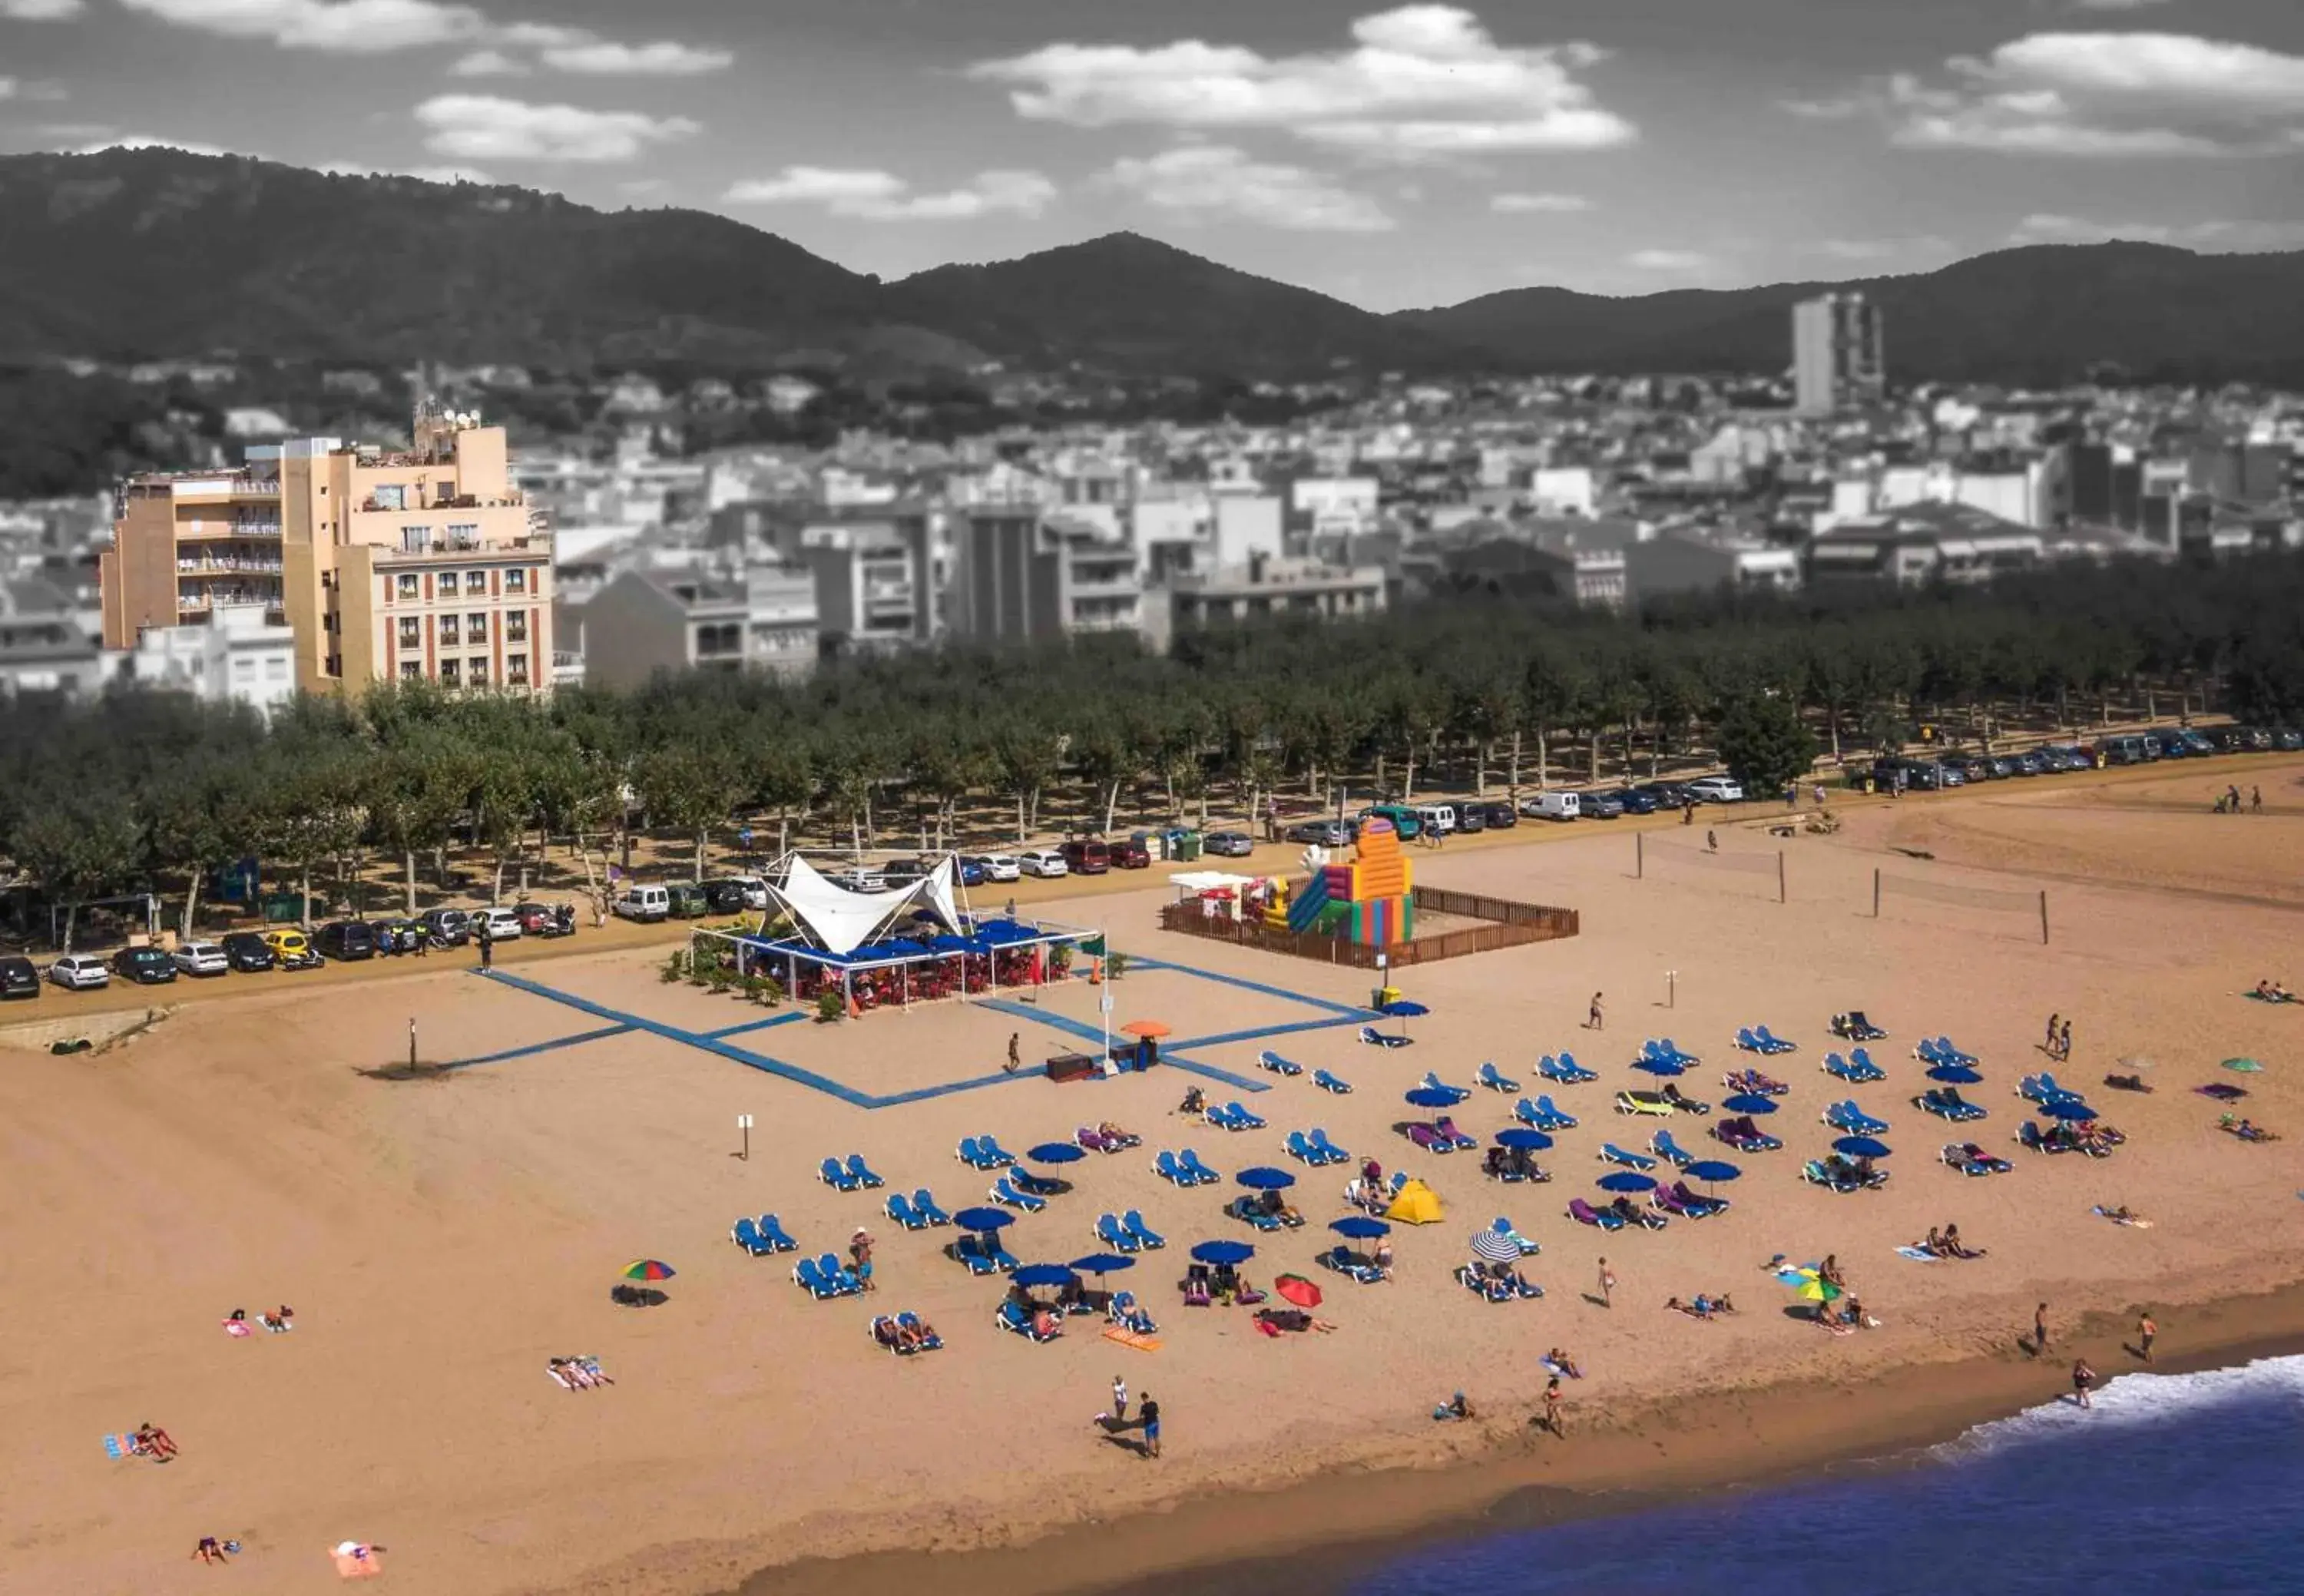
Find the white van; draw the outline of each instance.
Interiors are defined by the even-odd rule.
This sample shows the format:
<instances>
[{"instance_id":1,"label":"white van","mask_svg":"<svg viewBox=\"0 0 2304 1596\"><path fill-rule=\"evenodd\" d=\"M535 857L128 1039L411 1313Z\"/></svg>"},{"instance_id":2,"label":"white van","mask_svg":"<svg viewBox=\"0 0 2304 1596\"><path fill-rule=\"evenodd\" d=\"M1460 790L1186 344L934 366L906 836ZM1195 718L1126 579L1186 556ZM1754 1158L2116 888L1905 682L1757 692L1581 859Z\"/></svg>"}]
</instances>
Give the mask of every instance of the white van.
<instances>
[{"instance_id":1,"label":"white van","mask_svg":"<svg viewBox=\"0 0 2304 1596\"><path fill-rule=\"evenodd\" d=\"M617 916L641 922L656 922L667 919L670 913L669 893L662 885L633 883L624 887L613 902L613 911Z\"/></svg>"},{"instance_id":2,"label":"white van","mask_svg":"<svg viewBox=\"0 0 2304 1596\"><path fill-rule=\"evenodd\" d=\"M1580 797L1577 792L1554 790L1541 793L1523 801L1523 812L1531 817L1563 821L1577 820L1580 813Z\"/></svg>"},{"instance_id":3,"label":"white van","mask_svg":"<svg viewBox=\"0 0 2304 1596\"><path fill-rule=\"evenodd\" d=\"M1458 816L1454 806L1446 804L1417 805L1416 812L1427 830L1442 836L1453 834L1458 829Z\"/></svg>"}]
</instances>

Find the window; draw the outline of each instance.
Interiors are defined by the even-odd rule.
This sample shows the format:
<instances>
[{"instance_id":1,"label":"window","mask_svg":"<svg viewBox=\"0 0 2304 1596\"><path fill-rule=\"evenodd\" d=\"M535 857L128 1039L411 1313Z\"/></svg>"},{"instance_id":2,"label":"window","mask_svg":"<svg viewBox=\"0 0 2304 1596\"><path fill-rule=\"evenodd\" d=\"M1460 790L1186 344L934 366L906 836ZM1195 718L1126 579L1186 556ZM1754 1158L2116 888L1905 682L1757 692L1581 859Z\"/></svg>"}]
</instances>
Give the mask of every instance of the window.
<instances>
[{"instance_id":1,"label":"window","mask_svg":"<svg viewBox=\"0 0 2304 1596\"><path fill-rule=\"evenodd\" d=\"M484 613L472 613L466 617L466 641L474 646L484 644L487 637L487 615Z\"/></svg>"},{"instance_id":2,"label":"window","mask_svg":"<svg viewBox=\"0 0 2304 1596\"><path fill-rule=\"evenodd\" d=\"M416 649L421 646L421 623L418 617L408 616L400 618L398 628L398 643L402 649Z\"/></svg>"},{"instance_id":3,"label":"window","mask_svg":"<svg viewBox=\"0 0 2304 1596\"><path fill-rule=\"evenodd\" d=\"M528 656L523 652L516 652L506 655L506 680L510 684L525 685L528 680Z\"/></svg>"},{"instance_id":4,"label":"window","mask_svg":"<svg viewBox=\"0 0 2304 1596\"><path fill-rule=\"evenodd\" d=\"M445 615L440 618L438 624L438 641L444 647L459 645L461 641L459 616Z\"/></svg>"},{"instance_id":5,"label":"window","mask_svg":"<svg viewBox=\"0 0 2304 1596\"><path fill-rule=\"evenodd\" d=\"M411 682L422 680L423 669L420 661L402 661L400 666L400 676L402 681Z\"/></svg>"},{"instance_id":6,"label":"window","mask_svg":"<svg viewBox=\"0 0 2304 1596\"><path fill-rule=\"evenodd\" d=\"M465 590L468 595L478 596L484 595L487 590L487 575L484 571L471 571L465 573Z\"/></svg>"},{"instance_id":7,"label":"window","mask_svg":"<svg viewBox=\"0 0 2304 1596\"><path fill-rule=\"evenodd\" d=\"M437 591L440 597L454 597L458 591L456 573L451 572L441 572L437 578Z\"/></svg>"},{"instance_id":8,"label":"window","mask_svg":"<svg viewBox=\"0 0 2304 1596\"><path fill-rule=\"evenodd\" d=\"M508 593L525 593L527 572L524 568L514 567L504 571L504 590Z\"/></svg>"},{"instance_id":9,"label":"window","mask_svg":"<svg viewBox=\"0 0 2304 1596\"><path fill-rule=\"evenodd\" d=\"M429 540L428 529L420 525L403 525L401 531L401 548L403 553L421 553L428 548Z\"/></svg>"},{"instance_id":10,"label":"window","mask_svg":"<svg viewBox=\"0 0 2304 1596\"><path fill-rule=\"evenodd\" d=\"M460 679L460 662L454 658L442 660L439 666L439 679L445 685L458 685Z\"/></svg>"},{"instance_id":11,"label":"window","mask_svg":"<svg viewBox=\"0 0 2304 1596\"><path fill-rule=\"evenodd\" d=\"M476 687L486 685L488 680L488 660L484 657L475 657L468 661L466 673L469 684Z\"/></svg>"},{"instance_id":12,"label":"window","mask_svg":"<svg viewBox=\"0 0 2304 1596\"><path fill-rule=\"evenodd\" d=\"M504 618L504 636L507 642L525 642L528 636L528 617L525 612L514 611L505 615Z\"/></svg>"},{"instance_id":13,"label":"window","mask_svg":"<svg viewBox=\"0 0 2304 1596\"><path fill-rule=\"evenodd\" d=\"M265 675L267 680L275 681L284 680L287 676L289 661L284 658L275 656L267 659Z\"/></svg>"},{"instance_id":14,"label":"window","mask_svg":"<svg viewBox=\"0 0 2304 1596\"><path fill-rule=\"evenodd\" d=\"M417 573L402 573L397 578L397 592L400 598L405 600L415 600L420 598L420 579Z\"/></svg>"}]
</instances>

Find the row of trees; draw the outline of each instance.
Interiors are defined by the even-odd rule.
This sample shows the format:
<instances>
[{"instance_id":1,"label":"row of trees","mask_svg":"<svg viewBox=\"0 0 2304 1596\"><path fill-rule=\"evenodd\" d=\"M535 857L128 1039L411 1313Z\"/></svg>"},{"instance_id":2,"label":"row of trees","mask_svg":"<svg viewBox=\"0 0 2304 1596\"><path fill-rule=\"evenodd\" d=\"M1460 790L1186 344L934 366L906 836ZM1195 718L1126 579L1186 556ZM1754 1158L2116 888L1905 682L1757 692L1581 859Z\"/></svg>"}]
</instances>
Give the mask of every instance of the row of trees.
<instances>
[{"instance_id":1,"label":"row of trees","mask_svg":"<svg viewBox=\"0 0 2304 1596\"><path fill-rule=\"evenodd\" d=\"M56 902L148 886L180 895L188 931L208 872L250 854L307 892L315 870L394 858L412 913L423 863L442 873L452 846L494 863L495 888L548 836L597 845L631 823L687 839L700 874L709 838L746 817L783 846L803 836L860 850L890 839L930 847L1206 812L1213 800L1255 816L1276 793L1333 802L1341 786L1410 797L1438 782L1478 791L1647 774L1717 753L1763 788L1799 775L1812 751L1891 751L1927 724L1946 742L1985 741L2014 722L2038 729L2218 706L2250 720L2304 722L2304 557L2269 555L2216 567L2114 565L2007 580L1989 590L1701 599L1625 618L1461 598L1343 624L1271 624L1185 634L1165 658L1105 640L1003 652L950 649L830 666L802 683L715 674L665 678L632 695L571 690L548 701L381 690L353 705L307 699L272 721L172 695L120 692L76 707L19 702L0 712L0 854Z\"/></svg>"}]
</instances>

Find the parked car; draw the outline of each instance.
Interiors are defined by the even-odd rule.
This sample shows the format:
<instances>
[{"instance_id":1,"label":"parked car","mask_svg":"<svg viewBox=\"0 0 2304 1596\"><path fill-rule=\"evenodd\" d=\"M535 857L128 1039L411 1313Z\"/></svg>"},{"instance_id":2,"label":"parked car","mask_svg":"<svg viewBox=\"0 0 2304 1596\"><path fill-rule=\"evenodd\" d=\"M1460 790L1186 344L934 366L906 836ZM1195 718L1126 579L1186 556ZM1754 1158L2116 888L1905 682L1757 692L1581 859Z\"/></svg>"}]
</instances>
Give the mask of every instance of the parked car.
<instances>
[{"instance_id":1,"label":"parked car","mask_svg":"<svg viewBox=\"0 0 2304 1596\"><path fill-rule=\"evenodd\" d=\"M826 873L826 879L847 890L857 892L877 892L885 889L888 884L883 872L877 867L859 865Z\"/></svg>"},{"instance_id":2,"label":"parked car","mask_svg":"<svg viewBox=\"0 0 2304 1596\"><path fill-rule=\"evenodd\" d=\"M1111 851L1108 844L1100 838L1070 840L1061 848L1069 873L1080 875L1096 875L1108 873L1111 867Z\"/></svg>"},{"instance_id":3,"label":"parked car","mask_svg":"<svg viewBox=\"0 0 2304 1596\"><path fill-rule=\"evenodd\" d=\"M1743 786L1733 778L1724 776L1699 777L1687 785L1686 790L1692 802L1725 803L1743 802L1745 795Z\"/></svg>"},{"instance_id":4,"label":"parked car","mask_svg":"<svg viewBox=\"0 0 2304 1596\"><path fill-rule=\"evenodd\" d=\"M258 934L261 939L273 952L284 971L301 971L320 967L324 961L302 930L292 927L273 927Z\"/></svg>"},{"instance_id":5,"label":"parked car","mask_svg":"<svg viewBox=\"0 0 2304 1596\"><path fill-rule=\"evenodd\" d=\"M1487 827L1491 829L1504 829L1515 828L1520 815L1510 802L1495 802L1479 806Z\"/></svg>"},{"instance_id":6,"label":"parked car","mask_svg":"<svg viewBox=\"0 0 2304 1596\"><path fill-rule=\"evenodd\" d=\"M713 879L701 882L698 889L702 892L712 913L716 914L734 914L742 913L746 908L742 888L735 882L725 879Z\"/></svg>"},{"instance_id":7,"label":"parked car","mask_svg":"<svg viewBox=\"0 0 2304 1596\"><path fill-rule=\"evenodd\" d=\"M1549 790L1522 799L1522 810L1529 817L1560 821L1571 821L1580 818L1580 795L1572 791Z\"/></svg>"},{"instance_id":8,"label":"parked car","mask_svg":"<svg viewBox=\"0 0 2304 1596\"><path fill-rule=\"evenodd\" d=\"M224 948L216 942L196 940L181 945L174 953L174 964L180 972L199 977L220 976L229 972L232 967Z\"/></svg>"},{"instance_id":9,"label":"parked car","mask_svg":"<svg viewBox=\"0 0 2304 1596\"><path fill-rule=\"evenodd\" d=\"M1684 785L1675 782L1660 780L1639 785L1637 790L1648 794L1654 800L1659 811L1674 811L1690 807L1691 802Z\"/></svg>"},{"instance_id":10,"label":"parked car","mask_svg":"<svg viewBox=\"0 0 2304 1596\"><path fill-rule=\"evenodd\" d=\"M955 875L961 885L972 887L983 885L988 879L980 860L970 858L958 858L955 866Z\"/></svg>"},{"instance_id":11,"label":"parked car","mask_svg":"<svg viewBox=\"0 0 2304 1596\"><path fill-rule=\"evenodd\" d=\"M2283 727L2275 730L2273 734L2274 747L2281 751L2304 750L2304 730L2289 727Z\"/></svg>"},{"instance_id":12,"label":"parked car","mask_svg":"<svg viewBox=\"0 0 2304 1596\"><path fill-rule=\"evenodd\" d=\"M373 930L365 921L343 920L330 922L319 929L315 943L318 951L330 960L341 963L374 958L377 950Z\"/></svg>"},{"instance_id":13,"label":"parked car","mask_svg":"<svg viewBox=\"0 0 2304 1596\"><path fill-rule=\"evenodd\" d=\"M435 907L425 912L418 919L428 933L436 942L447 947L461 947L468 942L471 934L471 917L467 911L452 907Z\"/></svg>"},{"instance_id":14,"label":"parked car","mask_svg":"<svg viewBox=\"0 0 2304 1596\"><path fill-rule=\"evenodd\" d=\"M222 939L222 947L231 968L235 972L267 972L275 969L280 961L274 950L258 934L244 931L226 933Z\"/></svg>"},{"instance_id":15,"label":"parked car","mask_svg":"<svg viewBox=\"0 0 2304 1596\"><path fill-rule=\"evenodd\" d=\"M1424 831L1424 822L1417 810L1395 803L1378 803L1362 810L1357 818L1363 827L1370 819L1383 819L1393 826L1399 839L1403 842L1415 840Z\"/></svg>"},{"instance_id":16,"label":"parked car","mask_svg":"<svg viewBox=\"0 0 2304 1596\"><path fill-rule=\"evenodd\" d=\"M39 995L40 981L39 973L30 960L20 955L9 955L0 958L0 1000L21 998L37 999Z\"/></svg>"},{"instance_id":17,"label":"parked car","mask_svg":"<svg viewBox=\"0 0 2304 1596\"><path fill-rule=\"evenodd\" d=\"M1616 791L1604 789L1587 791L1577 794L1579 801L1578 809L1581 817L1597 819L1611 819L1622 817L1626 811Z\"/></svg>"},{"instance_id":18,"label":"parked car","mask_svg":"<svg viewBox=\"0 0 2304 1596\"><path fill-rule=\"evenodd\" d=\"M1252 854L1255 841L1248 833L1233 830L1222 830L1208 833L1204 839L1204 852L1211 856L1244 858Z\"/></svg>"},{"instance_id":19,"label":"parked car","mask_svg":"<svg viewBox=\"0 0 2304 1596\"><path fill-rule=\"evenodd\" d=\"M1951 760L1939 760L1936 764L1937 787L1947 789L1967 785L1968 777L1964 766Z\"/></svg>"},{"instance_id":20,"label":"parked car","mask_svg":"<svg viewBox=\"0 0 2304 1596\"><path fill-rule=\"evenodd\" d=\"M139 985L174 983L177 975L177 964L169 955L159 948L147 946L125 947L118 950L112 958L113 972Z\"/></svg>"},{"instance_id":21,"label":"parked car","mask_svg":"<svg viewBox=\"0 0 2304 1596\"><path fill-rule=\"evenodd\" d=\"M98 989L108 986L111 972L99 955L85 954L71 954L60 956L47 967L47 979L53 983L71 990Z\"/></svg>"},{"instance_id":22,"label":"parked car","mask_svg":"<svg viewBox=\"0 0 2304 1596\"><path fill-rule=\"evenodd\" d=\"M759 876L748 874L737 874L719 879L738 887L742 896L741 907L764 912L769 905L768 890L767 881Z\"/></svg>"},{"instance_id":23,"label":"parked car","mask_svg":"<svg viewBox=\"0 0 2304 1596\"><path fill-rule=\"evenodd\" d=\"M572 935L576 929L576 912L573 905L566 904L555 905L523 901L513 905L513 913L520 921L523 935L551 938Z\"/></svg>"},{"instance_id":24,"label":"parked car","mask_svg":"<svg viewBox=\"0 0 2304 1596\"><path fill-rule=\"evenodd\" d=\"M1340 847L1348 845L1352 839L1351 828L1343 820L1329 819L1300 822L1289 828L1284 836L1289 842L1326 847Z\"/></svg>"},{"instance_id":25,"label":"parked car","mask_svg":"<svg viewBox=\"0 0 2304 1596\"><path fill-rule=\"evenodd\" d=\"M419 920L394 916L368 922L379 955L391 955L414 953L428 938L428 930Z\"/></svg>"},{"instance_id":26,"label":"parked car","mask_svg":"<svg viewBox=\"0 0 2304 1596\"><path fill-rule=\"evenodd\" d=\"M1456 806L1456 830L1467 834L1484 832L1487 828L1487 813L1486 804L1464 804Z\"/></svg>"},{"instance_id":27,"label":"parked car","mask_svg":"<svg viewBox=\"0 0 2304 1596\"><path fill-rule=\"evenodd\" d=\"M686 919L704 918L712 913L712 906L700 887L691 880L666 883L668 913L671 918Z\"/></svg>"},{"instance_id":28,"label":"parked car","mask_svg":"<svg viewBox=\"0 0 2304 1596\"><path fill-rule=\"evenodd\" d=\"M1637 787L1630 786L1614 790L1613 794L1619 802L1622 813L1630 815L1647 815L1656 813L1659 806L1652 796Z\"/></svg>"},{"instance_id":29,"label":"parked car","mask_svg":"<svg viewBox=\"0 0 2304 1596\"><path fill-rule=\"evenodd\" d=\"M1114 868L1134 870L1149 868L1153 862L1151 853L1145 840L1139 835L1115 840L1108 845L1111 863Z\"/></svg>"},{"instance_id":30,"label":"parked car","mask_svg":"<svg viewBox=\"0 0 2304 1596\"><path fill-rule=\"evenodd\" d=\"M1063 855L1058 850L1046 849L1026 850L1016 857L1021 875L1043 879L1061 878L1068 874L1068 867Z\"/></svg>"},{"instance_id":31,"label":"parked car","mask_svg":"<svg viewBox=\"0 0 2304 1596\"><path fill-rule=\"evenodd\" d=\"M884 889L907 887L924 879L930 873L931 867L928 861L916 858L901 858L888 862L878 870Z\"/></svg>"},{"instance_id":32,"label":"parked car","mask_svg":"<svg viewBox=\"0 0 2304 1596\"><path fill-rule=\"evenodd\" d=\"M2147 734L2124 734L2107 738L2099 744L2099 752L2105 764L2112 766L2131 765L2155 761L2164 756L2157 736Z\"/></svg>"},{"instance_id":33,"label":"parked car","mask_svg":"<svg viewBox=\"0 0 2304 1596\"><path fill-rule=\"evenodd\" d=\"M995 883L1012 883L1020 879L1021 869L1020 859L1002 853L975 857L972 862L982 870L984 880Z\"/></svg>"}]
</instances>

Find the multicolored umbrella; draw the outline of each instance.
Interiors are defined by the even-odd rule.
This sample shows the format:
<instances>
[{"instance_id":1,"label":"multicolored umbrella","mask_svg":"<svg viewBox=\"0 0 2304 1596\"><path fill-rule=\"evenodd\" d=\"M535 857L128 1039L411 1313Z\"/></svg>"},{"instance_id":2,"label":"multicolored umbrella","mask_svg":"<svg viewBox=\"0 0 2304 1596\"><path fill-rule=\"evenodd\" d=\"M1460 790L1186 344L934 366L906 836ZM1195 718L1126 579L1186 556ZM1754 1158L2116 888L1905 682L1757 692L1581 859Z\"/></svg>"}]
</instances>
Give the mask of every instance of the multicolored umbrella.
<instances>
[{"instance_id":1,"label":"multicolored umbrella","mask_svg":"<svg viewBox=\"0 0 2304 1596\"><path fill-rule=\"evenodd\" d=\"M1517 1262L1521 1257L1520 1248L1512 1236L1490 1229L1483 1229L1473 1232L1470 1242L1471 1252L1478 1257L1491 1262Z\"/></svg>"},{"instance_id":2,"label":"multicolored umbrella","mask_svg":"<svg viewBox=\"0 0 2304 1596\"><path fill-rule=\"evenodd\" d=\"M629 1280L657 1283L675 1277L676 1271L670 1264L656 1260L640 1260L630 1264L621 1272L623 1278Z\"/></svg>"},{"instance_id":3,"label":"multicolored umbrella","mask_svg":"<svg viewBox=\"0 0 2304 1596\"><path fill-rule=\"evenodd\" d=\"M1297 1307L1309 1310L1319 1307L1324 1300L1320 1288L1312 1281L1298 1275L1285 1274L1276 1278L1274 1289L1276 1295Z\"/></svg>"}]
</instances>

